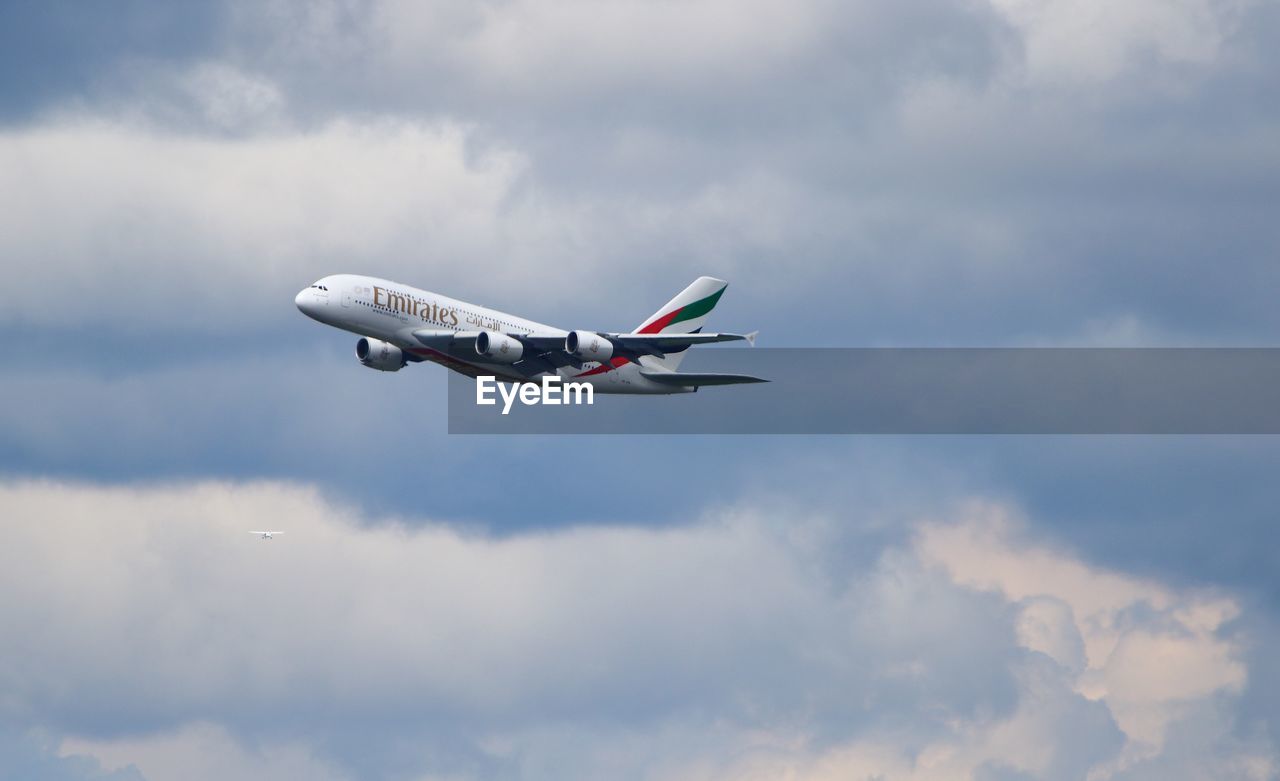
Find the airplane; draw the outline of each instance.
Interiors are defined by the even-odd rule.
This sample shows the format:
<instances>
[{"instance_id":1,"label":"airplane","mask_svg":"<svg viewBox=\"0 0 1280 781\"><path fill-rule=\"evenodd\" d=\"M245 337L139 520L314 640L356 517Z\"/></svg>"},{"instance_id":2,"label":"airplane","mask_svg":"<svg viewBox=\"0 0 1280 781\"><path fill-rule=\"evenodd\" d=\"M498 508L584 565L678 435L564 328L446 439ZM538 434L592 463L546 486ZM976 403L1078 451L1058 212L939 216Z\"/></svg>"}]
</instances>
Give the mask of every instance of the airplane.
<instances>
[{"instance_id":1,"label":"airplane","mask_svg":"<svg viewBox=\"0 0 1280 781\"><path fill-rule=\"evenodd\" d=\"M676 371L689 347L700 344L745 340L754 347L756 334L702 333L702 327L728 285L724 280L701 276L631 332L568 331L380 278L339 273L322 278L298 293L294 302L300 311L321 323L357 334L356 357L364 367L394 373L410 363L433 362L470 377L491 376L502 382L527 383L557 375L564 381L591 383L595 392L627 394L670 394L696 391L699 387L764 382L768 380L748 375L713 373L683 373Z\"/></svg>"},{"instance_id":2,"label":"airplane","mask_svg":"<svg viewBox=\"0 0 1280 781\"><path fill-rule=\"evenodd\" d=\"M274 535L277 535L285 533L282 531L250 531L251 534L260 535L262 539L272 539Z\"/></svg>"}]
</instances>

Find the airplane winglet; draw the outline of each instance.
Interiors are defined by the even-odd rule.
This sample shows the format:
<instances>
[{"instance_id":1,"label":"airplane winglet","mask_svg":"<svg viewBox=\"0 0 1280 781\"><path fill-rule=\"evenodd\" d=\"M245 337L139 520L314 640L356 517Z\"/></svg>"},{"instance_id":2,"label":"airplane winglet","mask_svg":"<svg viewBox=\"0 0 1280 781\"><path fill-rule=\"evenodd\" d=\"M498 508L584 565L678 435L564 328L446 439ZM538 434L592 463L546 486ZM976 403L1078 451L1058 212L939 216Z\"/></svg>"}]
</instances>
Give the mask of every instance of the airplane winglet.
<instances>
[{"instance_id":1,"label":"airplane winglet","mask_svg":"<svg viewBox=\"0 0 1280 781\"><path fill-rule=\"evenodd\" d=\"M749 346L754 347L756 343L756 338L759 332L758 330L749 333L745 335L745 340L748 342Z\"/></svg>"}]
</instances>

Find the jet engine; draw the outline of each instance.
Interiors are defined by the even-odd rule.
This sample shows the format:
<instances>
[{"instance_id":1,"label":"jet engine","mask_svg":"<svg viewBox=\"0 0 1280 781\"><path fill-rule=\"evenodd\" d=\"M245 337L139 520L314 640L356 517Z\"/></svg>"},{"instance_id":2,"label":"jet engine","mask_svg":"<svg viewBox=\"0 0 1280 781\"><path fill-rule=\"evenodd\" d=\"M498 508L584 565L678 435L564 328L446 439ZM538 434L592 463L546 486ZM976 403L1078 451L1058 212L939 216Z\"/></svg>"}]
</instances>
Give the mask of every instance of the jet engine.
<instances>
[{"instance_id":1,"label":"jet engine","mask_svg":"<svg viewBox=\"0 0 1280 781\"><path fill-rule=\"evenodd\" d=\"M359 338L356 347L356 356L364 366L382 371L398 371L406 364L406 360L401 349L394 345L372 338Z\"/></svg>"},{"instance_id":2,"label":"jet engine","mask_svg":"<svg viewBox=\"0 0 1280 781\"><path fill-rule=\"evenodd\" d=\"M586 361L607 362L613 356L613 343L608 339L594 332L574 330L567 334L564 350L580 360Z\"/></svg>"},{"instance_id":3,"label":"jet engine","mask_svg":"<svg viewBox=\"0 0 1280 781\"><path fill-rule=\"evenodd\" d=\"M513 363L521 359L523 351L523 346L521 342L506 335L495 332L481 331L476 339L475 345L476 353L492 362L507 364Z\"/></svg>"}]
</instances>

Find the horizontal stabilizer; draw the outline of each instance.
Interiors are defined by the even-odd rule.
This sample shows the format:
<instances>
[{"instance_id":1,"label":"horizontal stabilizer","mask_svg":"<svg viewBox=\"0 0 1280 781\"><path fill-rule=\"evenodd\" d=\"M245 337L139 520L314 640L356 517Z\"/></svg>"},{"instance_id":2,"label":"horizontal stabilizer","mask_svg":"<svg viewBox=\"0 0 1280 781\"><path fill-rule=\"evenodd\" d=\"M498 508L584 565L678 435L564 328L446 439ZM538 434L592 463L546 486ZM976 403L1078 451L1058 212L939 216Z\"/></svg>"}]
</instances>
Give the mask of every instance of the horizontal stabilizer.
<instances>
[{"instance_id":1,"label":"horizontal stabilizer","mask_svg":"<svg viewBox=\"0 0 1280 781\"><path fill-rule=\"evenodd\" d=\"M663 384L682 387L708 386L770 382L765 379L747 375L716 373L686 373L642 370L640 374L647 379Z\"/></svg>"},{"instance_id":2,"label":"horizontal stabilizer","mask_svg":"<svg viewBox=\"0 0 1280 781\"><path fill-rule=\"evenodd\" d=\"M754 341L754 334L748 335L728 333L650 334L610 334L603 334L614 346L615 350L623 354L664 356L668 353L676 353L695 345L744 340Z\"/></svg>"}]
</instances>

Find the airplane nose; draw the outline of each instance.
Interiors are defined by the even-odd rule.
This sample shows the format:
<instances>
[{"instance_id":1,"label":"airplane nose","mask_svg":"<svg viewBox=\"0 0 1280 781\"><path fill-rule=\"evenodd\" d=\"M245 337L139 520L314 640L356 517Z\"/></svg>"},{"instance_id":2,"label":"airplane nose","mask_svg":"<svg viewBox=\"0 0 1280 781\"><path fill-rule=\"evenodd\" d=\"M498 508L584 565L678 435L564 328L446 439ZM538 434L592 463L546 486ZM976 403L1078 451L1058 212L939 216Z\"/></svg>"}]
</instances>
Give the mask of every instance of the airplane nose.
<instances>
[{"instance_id":1,"label":"airplane nose","mask_svg":"<svg viewBox=\"0 0 1280 781\"><path fill-rule=\"evenodd\" d=\"M310 289L303 289L295 296L295 304L298 309L305 314L310 314L310 310L314 296L312 296Z\"/></svg>"}]
</instances>

